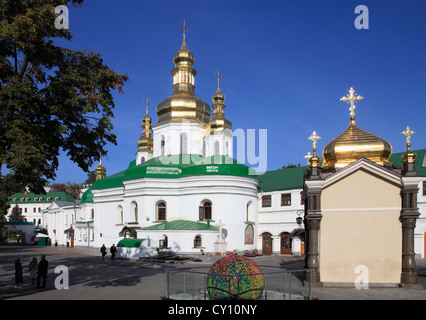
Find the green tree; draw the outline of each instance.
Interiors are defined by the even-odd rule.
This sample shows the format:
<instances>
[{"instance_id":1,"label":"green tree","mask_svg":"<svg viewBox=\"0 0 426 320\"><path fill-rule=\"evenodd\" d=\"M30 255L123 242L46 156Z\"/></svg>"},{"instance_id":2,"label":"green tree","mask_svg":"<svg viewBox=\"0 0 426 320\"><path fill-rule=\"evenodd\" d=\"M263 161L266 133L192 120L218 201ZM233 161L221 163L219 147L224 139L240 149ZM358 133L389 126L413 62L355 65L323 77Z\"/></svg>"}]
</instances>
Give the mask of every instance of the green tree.
<instances>
[{"instance_id":1,"label":"green tree","mask_svg":"<svg viewBox=\"0 0 426 320\"><path fill-rule=\"evenodd\" d=\"M127 76L115 72L104 64L100 54L85 50L71 50L54 44L54 39L62 39L71 40L72 34L68 29L56 29L54 8L59 5L81 5L84 0L1 0L0 5L0 168L4 165L13 172L16 180L30 188L31 192L45 194L43 187L46 181L55 178L59 162L58 157L61 150L65 151L69 158L86 172L99 158L99 154L107 154L105 147L107 143L117 144L111 120L114 116L114 104L112 91L117 90L122 93L124 83L128 80Z\"/></svg>"},{"instance_id":2,"label":"green tree","mask_svg":"<svg viewBox=\"0 0 426 320\"><path fill-rule=\"evenodd\" d=\"M66 191L67 193L75 199L78 200L80 199L80 196L81 184L67 182Z\"/></svg>"},{"instance_id":3,"label":"green tree","mask_svg":"<svg viewBox=\"0 0 426 320\"><path fill-rule=\"evenodd\" d=\"M9 216L9 221L13 222L17 222L26 221L25 217L22 214L22 210L17 206L19 205L15 205L12 209L11 213Z\"/></svg>"}]
</instances>

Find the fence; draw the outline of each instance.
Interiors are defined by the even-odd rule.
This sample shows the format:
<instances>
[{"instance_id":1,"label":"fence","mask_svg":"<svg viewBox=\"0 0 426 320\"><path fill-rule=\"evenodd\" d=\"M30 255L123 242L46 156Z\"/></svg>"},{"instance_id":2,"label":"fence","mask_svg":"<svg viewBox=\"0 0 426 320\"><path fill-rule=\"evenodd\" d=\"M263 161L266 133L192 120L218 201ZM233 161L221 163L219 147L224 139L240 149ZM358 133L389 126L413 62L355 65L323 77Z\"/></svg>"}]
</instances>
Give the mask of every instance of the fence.
<instances>
[{"instance_id":1,"label":"fence","mask_svg":"<svg viewBox=\"0 0 426 320\"><path fill-rule=\"evenodd\" d=\"M180 300L208 300L216 298L215 292L221 293L220 299L248 299L271 300L311 300L311 289L312 269L298 269L269 266L260 266L262 273L242 274L209 274L209 266L199 267L175 268L166 269L166 298ZM263 277L261 286L243 286L247 281L256 277L261 278ZM220 278L221 286L213 285L209 279L209 275L213 275Z\"/></svg>"}]
</instances>

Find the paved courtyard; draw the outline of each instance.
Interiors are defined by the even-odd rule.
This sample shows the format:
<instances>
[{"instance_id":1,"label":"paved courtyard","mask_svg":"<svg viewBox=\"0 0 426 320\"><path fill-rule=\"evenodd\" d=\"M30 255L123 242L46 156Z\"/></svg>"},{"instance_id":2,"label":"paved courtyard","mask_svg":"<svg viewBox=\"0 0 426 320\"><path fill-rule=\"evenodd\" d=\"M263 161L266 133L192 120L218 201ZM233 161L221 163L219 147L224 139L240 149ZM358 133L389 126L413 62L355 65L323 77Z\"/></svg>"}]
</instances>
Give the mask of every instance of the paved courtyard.
<instances>
[{"instance_id":1,"label":"paved courtyard","mask_svg":"<svg viewBox=\"0 0 426 320\"><path fill-rule=\"evenodd\" d=\"M69 300L73 299L86 300L158 300L166 293L166 275L165 268L182 266L181 264L175 265L151 261L111 260L109 253L103 261L98 249L79 247L70 248L64 247L53 247L22 246L11 244L0 246L0 300L12 299L17 300ZM426 300L426 289L385 288L372 288L360 290L353 288L323 288L312 288L312 297L321 300ZM33 256L38 258L44 253L49 263L49 271L46 289L37 289L32 287L27 267ZM303 267L303 258L288 256L264 256L255 258L256 262L263 265L283 265L294 267ZM65 265L69 271L69 289L56 290L54 281L59 274L55 274L55 267ZM14 288L14 264L15 258L19 253L22 257L21 259L24 272L24 285L20 288ZM417 259L419 281L426 288L426 259Z\"/></svg>"}]
</instances>

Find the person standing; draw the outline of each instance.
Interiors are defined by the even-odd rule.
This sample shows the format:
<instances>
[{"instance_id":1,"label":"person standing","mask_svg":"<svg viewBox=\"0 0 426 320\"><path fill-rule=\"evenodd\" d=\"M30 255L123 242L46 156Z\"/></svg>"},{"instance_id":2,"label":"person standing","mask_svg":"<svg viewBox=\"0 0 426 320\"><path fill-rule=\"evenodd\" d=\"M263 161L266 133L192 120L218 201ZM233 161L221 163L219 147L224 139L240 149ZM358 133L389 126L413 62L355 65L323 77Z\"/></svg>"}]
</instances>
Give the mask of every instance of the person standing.
<instances>
[{"instance_id":1,"label":"person standing","mask_svg":"<svg viewBox=\"0 0 426 320\"><path fill-rule=\"evenodd\" d=\"M111 257L112 260L115 260L115 255L117 251L117 249L115 245L116 244L113 244L110 249Z\"/></svg>"},{"instance_id":2,"label":"person standing","mask_svg":"<svg viewBox=\"0 0 426 320\"><path fill-rule=\"evenodd\" d=\"M23 281L22 265L20 259L21 259L21 255L17 255L16 259L15 260L15 288L19 288Z\"/></svg>"},{"instance_id":3,"label":"person standing","mask_svg":"<svg viewBox=\"0 0 426 320\"><path fill-rule=\"evenodd\" d=\"M37 286L36 285L36 282L38 266L38 262L36 257L33 257L33 258L28 267L29 269L30 277L33 287Z\"/></svg>"},{"instance_id":4,"label":"person standing","mask_svg":"<svg viewBox=\"0 0 426 320\"><path fill-rule=\"evenodd\" d=\"M100 250L100 251L102 255L102 259L104 259L104 258L107 253L107 251L104 243L103 245Z\"/></svg>"},{"instance_id":5,"label":"person standing","mask_svg":"<svg viewBox=\"0 0 426 320\"><path fill-rule=\"evenodd\" d=\"M41 288L45 288L46 284L46 280L48 271L48 262L45 258L45 255L42 255L41 258L38 268L37 275L37 288L40 288L40 279L42 278L43 280Z\"/></svg>"}]
</instances>

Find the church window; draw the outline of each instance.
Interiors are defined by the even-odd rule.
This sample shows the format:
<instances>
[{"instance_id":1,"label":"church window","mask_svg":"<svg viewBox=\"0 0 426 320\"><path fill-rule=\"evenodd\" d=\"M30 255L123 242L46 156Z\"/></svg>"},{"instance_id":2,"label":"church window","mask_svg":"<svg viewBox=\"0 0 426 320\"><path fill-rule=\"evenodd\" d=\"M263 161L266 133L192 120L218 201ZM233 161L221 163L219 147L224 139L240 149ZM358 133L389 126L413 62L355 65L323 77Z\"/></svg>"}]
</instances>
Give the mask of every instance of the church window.
<instances>
[{"instance_id":1,"label":"church window","mask_svg":"<svg viewBox=\"0 0 426 320\"><path fill-rule=\"evenodd\" d=\"M145 157L142 157L141 162L142 163L146 162L145 161Z\"/></svg>"},{"instance_id":2,"label":"church window","mask_svg":"<svg viewBox=\"0 0 426 320\"><path fill-rule=\"evenodd\" d=\"M183 154L187 154L187 135L184 133L183 132L180 136L180 153Z\"/></svg>"},{"instance_id":3,"label":"church window","mask_svg":"<svg viewBox=\"0 0 426 320\"><path fill-rule=\"evenodd\" d=\"M205 158L206 156L206 142L204 137L203 139L202 154Z\"/></svg>"},{"instance_id":4,"label":"church window","mask_svg":"<svg viewBox=\"0 0 426 320\"><path fill-rule=\"evenodd\" d=\"M165 137L163 136L161 136L161 143L160 145L161 149L160 147L161 151L161 155L165 155Z\"/></svg>"},{"instance_id":5,"label":"church window","mask_svg":"<svg viewBox=\"0 0 426 320\"><path fill-rule=\"evenodd\" d=\"M123 224L123 210L122 206L118 206L117 209L117 220L118 224Z\"/></svg>"},{"instance_id":6,"label":"church window","mask_svg":"<svg viewBox=\"0 0 426 320\"><path fill-rule=\"evenodd\" d=\"M230 142L226 142L226 155L229 156L230 156L229 143Z\"/></svg>"},{"instance_id":7,"label":"church window","mask_svg":"<svg viewBox=\"0 0 426 320\"><path fill-rule=\"evenodd\" d=\"M219 143L217 140L214 145L214 154L217 155L219 154Z\"/></svg>"},{"instance_id":8,"label":"church window","mask_svg":"<svg viewBox=\"0 0 426 320\"><path fill-rule=\"evenodd\" d=\"M291 193L287 193L285 194L281 194L281 206L290 206L291 204Z\"/></svg>"},{"instance_id":9,"label":"church window","mask_svg":"<svg viewBox=\"0 0 426 320\"><path fill-rule=\"evenodd\" d=\"M423 195L426 195L426 181L423 181Z\"/></svg>"},{"instance_id":10,"label":"church window","mask_svg":"<svg viewBox=\"0 0 426 320\"><path fill-rule=\"evenodd\" d=\"M94 210L92 207L91 212L91 219L94 219Z\"/></svg>"},{"instance_id":11,"label":"church window","mask_svg":"<svg viewBox=\"0 0 426 320\"><path fill-rule=\"evenodd\" d=\"M134 220L132 221L137 222L138 222L138 206L136 202L134 200L131 204L131 213L133 216Z\"/></svg>"},{"instance_id":12,"label":"church window","mask_svg":"<svg viewBox=\"0 0 426 320\"><path fill-rule=\"evenodd\" d=\"M199 208L199 220L207 220L207 219L211 220L212 218L212 205L210 201L205 201Z\"/></svg>"},{"instance_id":13,"label":"church window","mask_svg":"<svg viewBox=\"0 0 426 320\"><path fill-rule=\"evenodd\" d=\"M245 244L253 244L254 234L254 229L252 225L248 225L245 230Z\"/></svg>"},{"instance_id":14,"label":"church window","mask_svg":"<svg viewBox=\"0 0 426 320\"><path fill-rule=\"evenodd\" d=\"M161 238L159 241L159 248L167 248L168 246L168 238L165 234L162 240Z\"/></svg>"},{"instance_id":15,"label":"church window","mask_svg":"<svg viewBox=\"0 0 426 320\"><path fill-rule=\"evenodd\" d=\"M157 220L160 221L165 221L166 219L166 203L164 202L159 202L157 205Z\"/></svg>"},{"instance_id":16,"label":"church window","mask_svg":"<svg viewBox=\"0 0 426 320\"><path fill-rule=\"evenodd\" d=\"M36 207L33 208L33 213L36 213Z\"/></svg>"},{"instance_id":17,"label":"church window","mask_svg":"<svg viewBox=\"0 0 426 320\"><path fill-rule=\"evenodd\" d=\"M194 248L197 248L202 247L202 239L200 235L196 235L198 236L195 236L194 241Z\"/></svg>"},{"instance_id":18,"label":"church window","mask_svg":"<svg viewBox=\"0 0 426 320\"><path fill-rule=\"evenodd\" d=\"M262 207L271 207L271 195L265 195L263 196L262 197Z\"/></svg>"}]
</instances>

